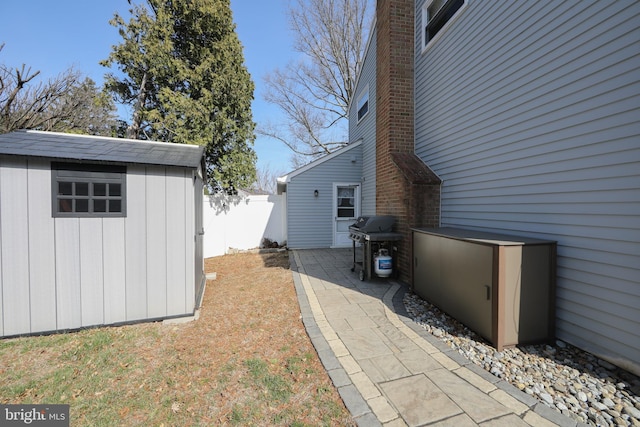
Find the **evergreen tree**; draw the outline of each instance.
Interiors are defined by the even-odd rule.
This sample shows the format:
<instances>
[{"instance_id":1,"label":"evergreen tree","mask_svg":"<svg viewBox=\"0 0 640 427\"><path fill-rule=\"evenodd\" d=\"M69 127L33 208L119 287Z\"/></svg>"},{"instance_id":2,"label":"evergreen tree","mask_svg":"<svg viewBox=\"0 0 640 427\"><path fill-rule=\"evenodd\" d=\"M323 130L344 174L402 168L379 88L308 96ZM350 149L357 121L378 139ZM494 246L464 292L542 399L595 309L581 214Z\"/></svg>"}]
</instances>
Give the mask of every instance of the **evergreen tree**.
<instances>
[{"instance_id":1,"label":"evergreen tree","mask_svg":"<svg viewBox=\"0 0 640 427\"><path fill-rule=\"evenodd\" d=\"M135 6L131 11L131 19L127 24L117 13L111 23L118 28L123 40L102 64L108 67L116 64L123 75L106 74L106 86L116 100L132 107L132 117L127 130L128 138L157 140L169 142L205 145L209 187L214 191L236 192L238 188L247 187L255 180L254 125L251 112L254 85L244 64L243 52L233 24L229 0L147 0L147 6Z\"/></svg>"}]
</instances>

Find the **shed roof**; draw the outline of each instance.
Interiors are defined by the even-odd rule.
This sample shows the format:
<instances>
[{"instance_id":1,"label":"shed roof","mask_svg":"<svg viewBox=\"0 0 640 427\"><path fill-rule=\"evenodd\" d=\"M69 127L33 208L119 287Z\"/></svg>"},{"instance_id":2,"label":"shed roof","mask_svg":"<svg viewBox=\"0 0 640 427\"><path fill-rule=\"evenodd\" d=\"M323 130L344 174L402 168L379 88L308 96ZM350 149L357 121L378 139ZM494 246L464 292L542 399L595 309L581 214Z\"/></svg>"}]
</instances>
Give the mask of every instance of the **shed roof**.
<instances>
[{"instance_id":1,"label":"shed roof","mask_svg":"<svg viewBox=\"0 0 640 427\"><path fill-rule=\"evenodd\" d=\"M96 161L173 166L196 168L200 166L205 149L201 146L136 140L95 136L26 130L20 130L0 135L0 154L42 157L69 160Z\"/></svg>"}]
</instances>

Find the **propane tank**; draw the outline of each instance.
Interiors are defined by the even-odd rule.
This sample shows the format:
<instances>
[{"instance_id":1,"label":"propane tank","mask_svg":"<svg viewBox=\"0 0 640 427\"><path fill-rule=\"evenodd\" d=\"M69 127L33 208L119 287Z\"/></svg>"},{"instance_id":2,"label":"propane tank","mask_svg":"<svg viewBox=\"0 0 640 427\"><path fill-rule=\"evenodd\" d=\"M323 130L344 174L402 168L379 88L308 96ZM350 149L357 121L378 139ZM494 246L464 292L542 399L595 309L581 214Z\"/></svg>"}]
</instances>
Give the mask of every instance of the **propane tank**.
<instances>
[{"instance_id":1,"label":"propane tank","mask_svg":"<svg viewBox=\"0 0 640 427\"><path fill-rule=\"evenodd\" d=\"M387 249L380 249L374 259L374 271L377 276L386 278L391 276L393 270L392 265L392 258L389 254Z\"/></svg>"}]
</instances>

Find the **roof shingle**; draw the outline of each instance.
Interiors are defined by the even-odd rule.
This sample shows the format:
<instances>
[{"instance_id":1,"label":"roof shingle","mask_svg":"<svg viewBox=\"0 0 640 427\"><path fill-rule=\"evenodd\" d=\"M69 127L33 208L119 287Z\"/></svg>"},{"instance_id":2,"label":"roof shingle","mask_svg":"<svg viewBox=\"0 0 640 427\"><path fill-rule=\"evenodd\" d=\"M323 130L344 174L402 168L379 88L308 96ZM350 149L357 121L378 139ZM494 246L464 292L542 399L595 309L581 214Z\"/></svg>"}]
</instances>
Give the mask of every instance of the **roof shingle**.
<instances>
[{"instance_id":1,"label":"roof shingle","mask_svg":"<svg viewBox=\"0 0 640 427\"><path fill-rule=\"evenodd\" d=\"M115 162L189 167L196 168L200 165L204 152L204 148L199 146L104 137L26 130L21 130L0 135L0 154L42 157L70 160Z\"/></svg>"}]
</instances>

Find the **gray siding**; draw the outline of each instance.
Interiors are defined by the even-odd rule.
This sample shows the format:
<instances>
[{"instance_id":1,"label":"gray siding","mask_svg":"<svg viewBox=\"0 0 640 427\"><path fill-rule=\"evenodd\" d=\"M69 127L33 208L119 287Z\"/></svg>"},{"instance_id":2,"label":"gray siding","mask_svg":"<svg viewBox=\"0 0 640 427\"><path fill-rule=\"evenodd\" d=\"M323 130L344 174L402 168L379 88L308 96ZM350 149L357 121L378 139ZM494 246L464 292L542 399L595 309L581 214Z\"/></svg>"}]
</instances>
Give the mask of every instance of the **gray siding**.
<instances>
[{"instance_id":1,"label":"gray siding","mask_svg":"<svg viewBox=\"0 0 640 427\"><path fill-rule=\"evenodd\" d=\"M24 334L191 314L195 310L194 231L194 186L193 171L188 168L157 166L129 165L127 169L127 218L51 218L51 173L49 160L0 155L0 336Z\"/></svg>"},{"instance_id":2,"label":"gray siding","mask_svg":"<svg viewBox=\"0 0 640 427\"><path fill-rule=\"evenodd\" d=\"M353 101L349 113L349 141L352 143L362 139L363 167L361 196L362 202L362 215L376 215L376 209L376 88L376 31L374 27L371 34L363 65L358 81L356 92L356 98L369 85L369 112L359 123L357 116L357 103Z\"/></svg>"},{"instance_id":3,"label":"gray siding","mask_svg":"<svg viewBox=\"0 0 640 427\"><path fill-rule=\"evenodd\" d=\"M557 336L635 371L640 371L640 182L640 48L640 2L629 0L610 2L519 2L470 2L458 20L425 53L421 53L421 11L423 0L416 1L416 152L443 180L441 225L530 235L558 241Z\"/></svg>"},{"instance_id":4,"label":"gray siding","mask_svg":"<svg viewBox=\"0 0 640 427\"><path fill-rule=\"evenodd\" d=\"M329 248L333 243L333 223L334 219L333 206L333 183L361 183L362 145L358 145L342 152L326 161L321 159L302 172L293 176L287 186L287 223L288 247L297 249L310 248ZM320 192L317 198L313 194L316 189ZM351 156L356 156L356 162L351 162Z\"/></svg>"}]
</instances>

